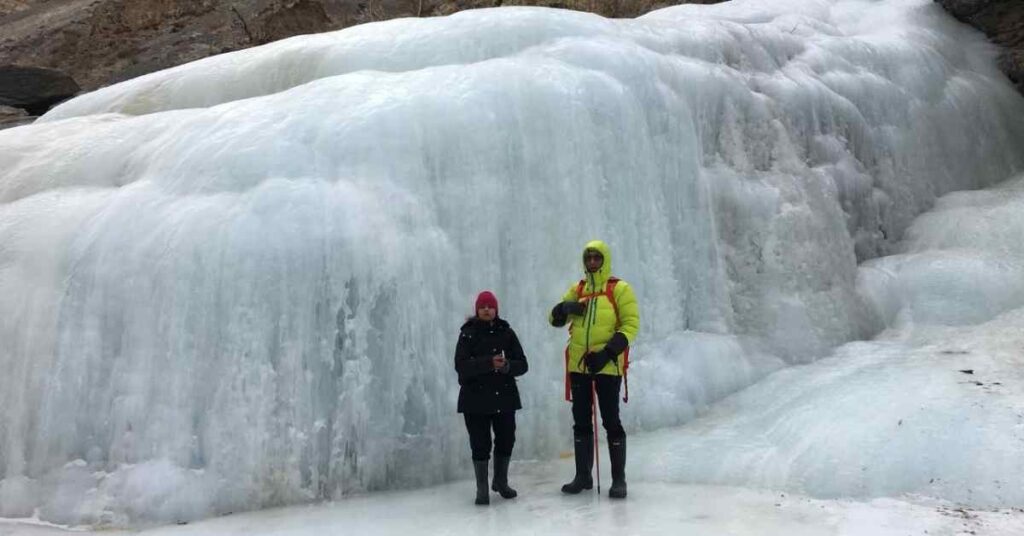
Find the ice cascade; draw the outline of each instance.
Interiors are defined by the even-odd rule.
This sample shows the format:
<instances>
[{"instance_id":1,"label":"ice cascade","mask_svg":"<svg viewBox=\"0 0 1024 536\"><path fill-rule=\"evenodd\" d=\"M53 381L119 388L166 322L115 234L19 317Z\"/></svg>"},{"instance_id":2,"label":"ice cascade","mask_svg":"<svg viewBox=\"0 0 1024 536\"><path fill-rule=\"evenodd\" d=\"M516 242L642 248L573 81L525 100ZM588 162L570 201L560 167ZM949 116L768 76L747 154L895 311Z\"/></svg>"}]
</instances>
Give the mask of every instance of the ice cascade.
<instances>
[{"instance_id":1,"label":"ice cascade","mask_svg":"<svg viewBox=\"0 0 1024 536\"><path fill-rule=\"evenodd\" d=\"M54 109L34 124L0 133L0 516L32 515L63 524L185 520L220 513L442 481L467 471L468 446L454 409L457 387L450 361L458 329L479 289L493 289L531 359L531 372L520 381L526 408L520 413L517 457L551 458L569 444L569 413L561 398L563 332L546 326L547 311L580 274L580 247L594 237L611 244L615 272L634 286L642 306L643 330L633 355L628 427L639 431L684 423L713 402L788 364L809 362L845 342L874 335L889 320L857 292L858 263L889 253L915 217L946 192L988 186L1024 168L1024 102L997 70L984 38L956 23L929 0L733 2L668 8L631 21L536 7L475 10L441 18L396 20L292 39L194 62L83 95Z\"/></svg>"}]
</instances>

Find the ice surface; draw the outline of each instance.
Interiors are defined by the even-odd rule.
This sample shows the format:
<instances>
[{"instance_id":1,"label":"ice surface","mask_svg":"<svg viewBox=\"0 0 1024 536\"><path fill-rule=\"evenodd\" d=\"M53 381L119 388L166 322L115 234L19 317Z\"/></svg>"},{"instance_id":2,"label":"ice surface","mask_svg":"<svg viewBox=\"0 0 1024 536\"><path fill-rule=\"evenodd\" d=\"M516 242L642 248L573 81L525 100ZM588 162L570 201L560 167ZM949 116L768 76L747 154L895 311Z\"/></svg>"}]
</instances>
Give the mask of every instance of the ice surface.
<instances>
[{"instance_id":1,"label":"ice surface","mask_svg":"<svg viewBox=\"0 0 1024 536\"><path fill-rule=\"evenodd\" d=\"M764 487L821 497L866 498L909 494L938 497L978 507L1005 507L1023 504L1024 492L1019 485L1024 469L1019 453L1024 439L1024 366L1020 348L1024 347L1024 310L1019 309L977 327L933 328L906 338L887 338L844 345L832 356L809 365L787 368L715 406L708 414L678 430L656 432L649 449L663 454L655 461L644 459L631 464L634 478L643 481L695 482Z\"/></svg>"},{"instance_id":2,"label":"ice surface","mask_svg":"<svg viewBox=\"0 0 1024 536\"><path fill-rule=\"evenodd\" d=\"M960 192L944 197L934 210L920 217L910 229L902 253L868 262L862 267L860 284L865 295L889 323L898 326L920 324L946 324L951 325L983 323L1008 310L1024 307L1024 244L1020 239L1024 232L1024 220L1020 216L1024 211L1024 178L1015 178L995 188L972 192Z\"/></svg>"},{"instance_id":3,"label":"ice surface","mask_svg":"<svg viewBox=\"0 0 1024 536\"><path fill-rule=\"evenodd\" d=\"M174 525L130 532L113 530L71 532L33 519L0 521L0 533L4 536L64 536L85 534L159 536L312 536L327 534L398 536L416 533L456 536L575 534L614 536L623 534L672 535L685 534L747 536L791 535L796 536L904 536L908 534L1014 536L1024 531L1024 514L1008 509L992 511L974 510L934 500L909 501L884 498L863 502L845 500L819 500L793 494L738 488L653 482L631 488L627 501L614 501L591 494L564 496L555 485L571 473L570 463L512 463L512 482L521 493L515 500L504 501L495 494L488 508L472 505L472 481L461 481L414 491L393 491L350 497L332 503L240 513L183 525ZM643 454L657 454L634 442Z\"/></svg>"},{"instance_id":4,"label":"ice surface","mask_svg":"<svg viewBox=\"0 0 1024 536\"><path fill-rule=\"evenodd\" d=\"M991 185L1024 168L1024 102L995 68L993 50L928 0L777 2L735 1L714 7L670 7L636 20L608 20L589 14L530 8L476 10L444 18L392 21L290 40L208 59L100 90L60 106L35 124L0 132L0 499L0 516L19 516L34 508L43 520L68 524L167 521L445 481L465 474L468 446L453 407L457 390L450 362L455 336L477 290L493 288L531 358L531 373L523 379L517 458L550 459L569 444L569 414L560 398L562 333L545 326L546 311L579 272L579 247L593 237L605 239L615 252L615 272L635 285L645 324L635 350L627 422L631 432L683 424L723 397L788 364L807 362L887 327L997 322L1018 304L1017 267L995 250L960 257L920 237L921 251L898 249L906 227L942 193ZM814 368L784 369L740 399L742 407L781 408L810 438L783 431L764 445L780 457L743 458L744 442L708 435L706 457L719 448L723 457L695 467L674 466L673 478L785 487L823 495L868 495L918 490L959 499L954 482L980 482L1010 462L998 457L977 472L957 472L949 484L921 488L925 471L869 471L833 479L827 464L857 458L804 453L876 384L852 357L854 345ZM938 314L931 303L961 303L940 293L964 266L974 271L977 288L997 297ZM818 381L852 397L833 411L809 412L822 399L799 391ZM715 429L758 440L753 409L744 419ZM884 358L888 342L877 341L868 353L898 371L917 368ZM757 397L787 377L778 407ZM930 444L921 438L892 454L896 463ZM858 262L889 253L905 255L858 271ZM847 442L879 454L877 437ZM919 431L947 423L936 409ZM979 503L1001 502L989 489ZM904 362L926 359L914 348Z\"/></svg>"}]
</instances>

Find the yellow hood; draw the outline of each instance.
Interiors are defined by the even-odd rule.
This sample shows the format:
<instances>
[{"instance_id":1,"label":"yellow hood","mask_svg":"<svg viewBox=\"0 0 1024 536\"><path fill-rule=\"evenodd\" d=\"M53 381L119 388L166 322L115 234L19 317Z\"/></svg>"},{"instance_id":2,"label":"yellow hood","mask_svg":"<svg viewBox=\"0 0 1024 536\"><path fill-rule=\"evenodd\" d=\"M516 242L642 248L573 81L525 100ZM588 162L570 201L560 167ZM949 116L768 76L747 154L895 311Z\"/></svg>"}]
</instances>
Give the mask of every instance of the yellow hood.
<instances>
[{"instance_id":1,"label":"yellow hood","mask_svg":"<svg viewBox=\"0 0 1024 536\"><path fill-rule=\"evenodd\" d=\"M611 255L610 248L603 241L597 240L593 240L587 243L581 255L581 262L583 266L584 275L589 287L591 282L588 276L590 275L587 271L585 262L583 256L587 250L596 250L600 252L604 259L602 267L592 275L594 276L593 282L594 288L603 288L611 275Z\"/></svg>"}]
</instances>

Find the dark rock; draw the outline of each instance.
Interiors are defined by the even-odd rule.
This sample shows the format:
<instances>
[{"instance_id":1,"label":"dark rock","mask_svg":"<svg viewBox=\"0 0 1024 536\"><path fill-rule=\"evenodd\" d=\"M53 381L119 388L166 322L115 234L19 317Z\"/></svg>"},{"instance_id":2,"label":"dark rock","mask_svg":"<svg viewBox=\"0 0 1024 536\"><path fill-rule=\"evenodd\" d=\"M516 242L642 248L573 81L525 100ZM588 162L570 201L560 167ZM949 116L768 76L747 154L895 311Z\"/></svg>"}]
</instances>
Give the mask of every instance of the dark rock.
<instances>
[{"instance_id":1,"label":"dark rock","mask_svg":"<svg viewBox=\"0 0 1024 536\"><path fill-rule=\"evenodd\" d=\"M937 0L941 5L956 18L960 20L965 21L980 11L988 5L993 3L993 0Z\"/></svg>"},{"instance_id":2,"label":"dark rock","mask_svg":"<svg viewBox=\"0 0 1024 536\"><path fill-rule=\"evenodd\" d=\"M1024 94L1024 1L1018 0L934 0L957 19L983 32L994 43L1002 47L998 62L1000 67L1010 80L1015 83L1019 90Z\"/></svg>"},{"instance_id":3,"label":"dark rock","mask_svg":"<svg viewBox=\"0 0 1024 536\"><path fill-rule=\"evenodd\" d=\"M35 117L29 116L23 109L4 106L0 105L0 130L31 123L35 120Z\"/></svg>"},{"instance_id":4,"label":"dark rock","mask_svg":"<svg viewBox=\"0 0 1024 536\"><path fill-rule=\"evenodd\" d=\"M0 105L20 108L32 115L40 115L48 110L51 106L75 95L80 91L80 87L70 76L56 70L34 67L28 67L12 65L1 65L0 70Z\"/></svg>"}]
</instances>

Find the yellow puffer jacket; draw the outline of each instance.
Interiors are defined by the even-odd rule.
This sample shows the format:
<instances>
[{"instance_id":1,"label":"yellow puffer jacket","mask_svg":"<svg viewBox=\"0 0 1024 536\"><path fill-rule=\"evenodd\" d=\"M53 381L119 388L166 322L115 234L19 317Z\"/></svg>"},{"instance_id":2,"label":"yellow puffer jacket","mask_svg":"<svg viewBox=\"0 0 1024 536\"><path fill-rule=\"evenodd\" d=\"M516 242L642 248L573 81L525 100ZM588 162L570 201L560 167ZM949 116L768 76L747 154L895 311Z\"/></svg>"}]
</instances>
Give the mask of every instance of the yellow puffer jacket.
<instances>
[{"instance_id":1,"label":"yellow puffer jacket","mask_svg":"<svg viewBox=\"0 0 1024 536\"><path fill-rule=\"evenodd\" d=\"M632 345L639 331L640 325L639 308L634 294L629 284L621 280L616 283L613 293L618 310L618 325L614 308L606 295L606 285L611 275L611 251L604 242L595 240L586 244L584 250L595 249L601 252L604 258L602 268L593 274L587 272L584 264L585 282L583 296L595 295L591 299L577 297L579 282L574 282L562 297L562 301L579 301L587 303L586 313L582 315L569 315L570 338L568 344L569 359L567 365L569 372L587 373L581 358L589 351L594 353L604 348L616 331L621 332ZM622 376L622 357L610 362L597 373L602 374ZM549 322L554 324L554 318L549 315Z\"/></svg>"}]
</instances>

